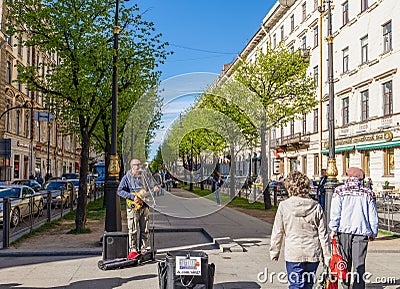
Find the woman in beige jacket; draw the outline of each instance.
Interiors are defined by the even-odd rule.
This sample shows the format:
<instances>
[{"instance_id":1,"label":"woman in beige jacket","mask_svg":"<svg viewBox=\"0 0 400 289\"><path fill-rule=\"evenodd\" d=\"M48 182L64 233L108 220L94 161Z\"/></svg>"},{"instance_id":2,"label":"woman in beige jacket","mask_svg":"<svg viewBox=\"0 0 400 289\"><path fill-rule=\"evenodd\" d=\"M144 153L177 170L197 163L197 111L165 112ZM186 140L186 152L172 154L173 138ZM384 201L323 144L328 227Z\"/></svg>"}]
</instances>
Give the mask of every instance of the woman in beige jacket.
<instances>
[{"instance_id":1,"label":"woman in beige jacket","mask_svg":"<svg viewBox=\"0 0 400 289\"><path fill-rule=\"evenodd\" d=\"M290 196L290 198L280 203L276 214L271 237L270 255L272 260L278 261L283 241L285 239L285 258L289 284L290 289L304 288L311 289L314 282L314 277L321 258L325 264L329 264L330 254L328 239L322 208L318 203L309 197L310 187L310 181L307 176L297 171L292 171L285 181L285 185Z\"/></svg>"}]
</instances>

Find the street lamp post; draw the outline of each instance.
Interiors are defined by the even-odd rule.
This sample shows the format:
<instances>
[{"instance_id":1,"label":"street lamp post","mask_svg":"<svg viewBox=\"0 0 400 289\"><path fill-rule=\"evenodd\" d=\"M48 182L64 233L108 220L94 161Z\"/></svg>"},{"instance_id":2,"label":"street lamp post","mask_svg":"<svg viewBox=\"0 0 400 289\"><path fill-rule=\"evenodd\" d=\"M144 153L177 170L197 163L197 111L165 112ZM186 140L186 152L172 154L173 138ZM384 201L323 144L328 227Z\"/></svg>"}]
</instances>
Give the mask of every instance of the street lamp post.
<instances>
[{"instance_id":1,"label":"street lamp post","mask_svg":"<svg viewBox=\"0 0 400 289\"><path fill-rule=\"evenodd\" d=\"M114 50L113 63L112 88L112 102L111 147L110 158L108 168L108 178L105 185L105 203L106 207L105 230L109 232L121 231L122 228L121 223L120 203L118 195L116 193L119 183L119 172L120 170L118 162L117 147L117 118L118 86L118 71L117 67L118 59L118 44L120 29L118 25L119 19L119 0L116 0L114 31L113 29L114 37L113 46Z\"/></svg>"},{"instance_id":2,"label":"street lamp post","mask_svg":"<svg viewBox=\"0 0 400 289\"><path fill-rule=\"evenodd\" d=\"M328 74L329 96L328 126L328 137L329 155L326 173L327 173L327 181L325 185L326 194L325 203L325 218L329 219L331 201L334 189L337 185L337 179L338 171L336 166L335 151L335 134L334 103L334 91L333 68L333 43L334 37L332 31L332 13L331 0L321 0L321 6L317 8L320 13L327 13L327 38L326 38L328 45ZM289 7L294 4L295 0L279 0L280 5L284 7Z\"/></svg>"},{"instance_id":3,"label":"street lamp post","mask_svg":"<svg viewBox=\"0 0 400 289\"><path fill-rule=\"evenodd\" d=\"M334 189L337 185L337 179L338 171L336 166L335 151L335 136L334 101L334 90L333 67L333 43L334 37L332 33L332 24L331 1L327 0L328 31L326 40L328 44L328 74L329 96L328 128L329 137L328 141L329 153L328 163L326 172L328 177L325 186L326 191L325 204L325 216L329 221L331 201ZM325 6L321 9L324 13Z\"/></svg>"}]
</instances>

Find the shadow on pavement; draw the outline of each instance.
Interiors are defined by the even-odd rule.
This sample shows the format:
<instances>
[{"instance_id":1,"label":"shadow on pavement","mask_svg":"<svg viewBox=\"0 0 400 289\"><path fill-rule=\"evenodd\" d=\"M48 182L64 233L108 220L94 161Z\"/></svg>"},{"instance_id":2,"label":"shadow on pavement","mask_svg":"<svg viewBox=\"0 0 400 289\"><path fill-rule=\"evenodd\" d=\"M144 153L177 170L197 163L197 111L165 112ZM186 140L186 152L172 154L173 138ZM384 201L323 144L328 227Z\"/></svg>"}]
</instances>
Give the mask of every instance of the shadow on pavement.
<instances>
[{"instance_id":1,"label":"shadow on pavement","mask_svg":"<svg viewBox=\"0 0 400 289\"><path fill-rule=\"evenodd\" d=\"M46 287L52 289L78 289L87 288L106 289L119 287L123 284L133 281L148 279L158 277L154 274L149 274L127 278L109 278L86 280L74 282L68 285L65 285L53 287ZM10 289L14 288L25 289L42 289L42 287L31 287L33 286L25 287L21 287L20 288L21 284L15 283L6 284L0 285L0 289Z\"/></svg>"},{"instance_id":2,"label":"shadow on pavement","mask_svg":"<svg viewBox=\"0 0 400 289\"><path fill-rule=\"evenodd\" d=\"M55 262L75 259L92 258L95 256L33 256L31 257L1 257L2 261L1 263L0 261L0 269L29 265L45 263ZM101 259L101 256L99 256L99 259ZM0 286L0 288L4 288L2 287Z\"/></svg>"},{"instance_id":3,"label":"shadow on pavement","mask_svg":"<svg viewBox=\"0 0 400 289\"><path fill-rule=\"evenodd\" d=\"M234 282L224 282L216 284L214 284L213 289L257 289L261 288L260 285L255 282L243 282L238 281Z\"/></svg>"}]
</instances>

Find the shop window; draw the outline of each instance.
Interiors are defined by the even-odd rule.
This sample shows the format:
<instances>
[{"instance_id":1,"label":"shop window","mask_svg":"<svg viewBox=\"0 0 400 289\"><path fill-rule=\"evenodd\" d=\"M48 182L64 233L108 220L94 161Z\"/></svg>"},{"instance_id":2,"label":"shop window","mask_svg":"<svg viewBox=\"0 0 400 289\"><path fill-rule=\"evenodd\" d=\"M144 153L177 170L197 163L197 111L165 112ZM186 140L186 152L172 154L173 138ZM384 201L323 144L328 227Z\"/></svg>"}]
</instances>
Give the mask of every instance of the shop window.
<instances>
[{"instance_id":1,"label":"shop window","mask_svg":"<svg viewBox=\"0 0 400 289\"><path fill-rule=\"evenodd\" d=\"M343 155L342 162L343 172L342 170L342 175L345 176L346 174L347 169L350 167L350 158L349 153L344 153Z\"/></svg>"},{"instance_id":2,"label":"shop window","mask_svg":"<svg viewBox=\"0 0 400 289\"><path fill-rule=\"evenodd\" d=\"M364 171L366 175L370 175L370 153L369 151L366 151L362 152L362 168Z\"/></svg>"},{"instance_id":3,"label":"shop window","mask_svg":"<svg viewBox=\"0 0 400 289\"><path fill-rule=\"evenodd\" d=\"M389 175L394 175L395 164L394 161L394 150L393 148L389 148L384 150L384 175L388 176Z\"/></svg>"},{"instance_id":4,"label":"shop window","mask_svg":"<svg viewBox=\"0 0 400 289\"><path fill-rule=\"evenodd\" d=\"M20 173L20 157L19 155L15 155L14 158L14 179L19 179Z\"/></svg>"},{"instance_id":5,"label":"shop window","mask_svg":"<svg viewBox=\"0 0 400 289\"><path fill-rule=\"evenodd\" d=\"M314 176L318 176L320 175L319 166L319 154L314 154Z\"/></svg>"}]
</instances>

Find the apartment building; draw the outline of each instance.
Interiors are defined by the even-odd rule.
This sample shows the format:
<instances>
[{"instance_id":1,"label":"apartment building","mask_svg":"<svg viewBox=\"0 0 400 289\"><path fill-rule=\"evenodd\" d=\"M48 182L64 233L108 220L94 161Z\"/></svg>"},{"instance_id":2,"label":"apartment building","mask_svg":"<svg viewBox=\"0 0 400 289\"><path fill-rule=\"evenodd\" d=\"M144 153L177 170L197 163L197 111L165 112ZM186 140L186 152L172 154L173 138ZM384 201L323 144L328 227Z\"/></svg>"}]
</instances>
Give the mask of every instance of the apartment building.
<instances>
[{"instance_id":1,"label":"apartment building","mask_svg":"<svg viewBox=\"0 0 400 289\"><path fill-rule=\"evenodd\" d=\"M78 138L74 135L66 135L62 133L61 125L52 114L47 113L43 94L28 90L26 84L17 82L17 65L37 66L37 73L47 74L47 67L39 64L59 61L55 53L44 53L33 47L22 47L20 38L6 36L4 22L6 11L5 2L1 1L3 5L1 5L0 54L0 175L0 181L11 181L21 179L27 179L30 175L40 174L43 178L48 171L54 176L61 176L62 173L79 171L80 163L80 150L78 146Z\"/></svg>"},{"instance_id":2,"label":"apartment building","mask_svg":"<svg viewBox=\"0 0 400 289\"><path fill-rule=\"evenodd\" d=\"M346 169L350 166L360 166L377 186L387 181L392 185L400 185L400 101L395 96L400 89L400 79L398 69L400 61L400 31L395 27L400 27L397 13L400 9L400 0L331 0L332 6L334 90L334 111L336 158L339 180L344 179ZM292 170L304 171L310 178L318 178L321 169L327 167L328 151L328 81L327 77L328 65L327 25L326 0L297 0L292 7L283 7L277 1L264 18L261 26L239 55L235 62L240 58L250 60L254 58L258 49L274 48L281 43L289 49L302 51L310 55L309 75L315 79L317 85L316 98L321 101L310 114L300 116L299 119L279 128L274 128L270 131L269 152L269 170L271 178L281 175L285 176ZM234 63L224 70L216 81L231 76ZM247 151L241 158L243 163L255 158L246 157Z\"/></svg>"}]
</instances>

